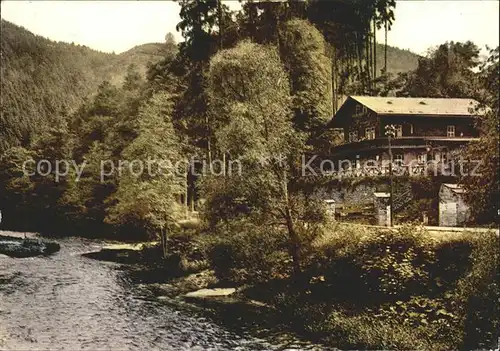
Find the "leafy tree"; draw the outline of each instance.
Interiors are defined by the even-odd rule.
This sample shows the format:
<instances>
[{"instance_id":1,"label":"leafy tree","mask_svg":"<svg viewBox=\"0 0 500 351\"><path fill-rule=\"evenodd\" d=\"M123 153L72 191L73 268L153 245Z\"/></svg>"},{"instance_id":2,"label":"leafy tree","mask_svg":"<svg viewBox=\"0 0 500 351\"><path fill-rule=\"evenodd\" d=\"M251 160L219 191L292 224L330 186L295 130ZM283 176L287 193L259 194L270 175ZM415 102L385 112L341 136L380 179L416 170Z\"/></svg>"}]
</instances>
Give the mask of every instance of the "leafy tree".
<instances>
[{"instance_id":1,"label":"leafy tree","mask_svg":"<svg viewBox=\"0 0 500 351\"><path fill-rule=\"evenodd\" d=\"M299 156L304 149L304 138L293 129L290 105L291 101L288 77L275 49L248 42L242 42L236 48L219 52L211 61L209 75L210 101L214 114L221 116L216 125L216 135L221 149L232 159L242 162L242 173L226 175L223 180L228 185L224 189L231 189L231 193L225 194L244 200L252 209L250 216L256 216L262 225L277 225L286 229L291 257L295 273L300 273L301 249L304 242L303 221L313 222L307 215L307 203L301 197L301 193L292 186L300 173L297 166Z\"/></svg>"},{"instance_id":2,"label":"leafy tree","mask_svg":"<svg viewBox=\"0 0 500 351\"><path fill-rule=\"evenodd\" d=\"M321 33L313 26L305 20L294 19L285 24L280 34L280 51L281 57L289 74L291 83L291 92L293 97L294 123L299 130L312 132L327 123L333 115L331 77L331 61L326 55L326 43Z\"/></svg>"},{"instance_id":3,"label":"leafy tree","mask_svg":"<svg viewBox=\"0 0 500 351\"><path fill-rule=\"evenodd\" d=\"M174 225L181 215L180 206L177 201L177 196L184 192L183 181L185 177L185 169L180 170L172 167L179 161L183 160L181 145L171 121L172 104L171 97L165 93L157 93L142 106L139 113L139 127L138 136L122 151L122 159L131 162L138 159L143 165L129 163L120 177L117 190L110 200L111 206L108 211L107 222L116 225L135 230L151 236L155 235L164 228ZM150 166L146 166L149 161Z\"/></svg>"},{"instance_id":4,"label":"leafy tree","mask_svg":"<svg viewBox=\"0 0 500 351\"><path fill-rule=\"evenodd\" d=\"M119 90L113 85L108 81L103 81L99 86L95 97L88 113L89 115L110 116L118 116L120 111L120 97Z\"/></svg>"},{"instance_id":5,"label":"leafy tree","mask_svg":"<svg viewBox=\"0 0 500 351\"><path fill-rule=\"evenodd\" d=\"M106 201L116 189L117 178L115 174L101 178L101 172L102 168L107 171L109 162L113 160L108 146L104 142L94 141L90 146L88 151L84 156L82 162L77 166L81 173L77 174L73 166L70 171L66 179L64 191L58 199L57 207L64 215L63 229L70 228L74 231L88 234L94 232L104 232L111 229L104 224L107 207Z\"/></svg>"},{"instance_id":6,"label":"leafy tree","mask_svg":"<svg viewBox=\"0 0 500 351\"><path fill-rule=\"evenodd\" d=\"M498 201L500 194L499 159L498 149L499 141L498 126L499 98L498 94L499 88L499 47L491 51L490 56L481 69L480 74L480 80L482 87L478 94L482 104L479 108L486 111L485 116L478 119L477 123L481 133L481 137L478 141L474 141L469 144L466 152L465 159L479 161L480 165L479 169L474 174L468 172L461 180L464 186L467 191L465 195L467 201L470 205L475 220L484 223L498 222L499 218L498 213ZM472 172L472 168L468 167L468 171Z\"/></svg>"},{"instance_id":7,"label":"leafy tree","mask_svg":"<svg viewBox=\"0 0 500 351\"><path fill-rule=\"evenodd\" d=\"M471 97L476 89L478 84L474 69L478 68L479 64L479 50L477 46L470 41L465 43L455 42L451 42L440 45L437 49L430 51L427 57L419 59L418 67L414 73L410 74L403 94L418 97L449 97L462 98Z\"/></svg>"},{"instance_id":8,"label":"leafy tree","mask_svg":"<svg viewBox=\"0 0 500 351\"><path fill-rule=\"evenodd\" d=\"M143 83L143 79L141 75L138 70L137 66L134 64L130 64L127 69L127 73L124 80L123 89L130 91L138 90L141 86Z\"/></svg>"},{"instance_id":9,"label":"leafy tree","mask_svg":"<svg viewBox=\"0 0 500 351\"><path fill-rule=\"evenodd\" d=\"M178 0L181 9L179 13L181 20L177 25L177 30L181 32L185 40L181 43L180 48L183 55L194 62L204 62L208 60L212 52L216 47L216 39L213 35L214 28L217 23L217 1L213 0L203 0L199 1L191 0Z\"/></svg>"},{"instance_id":10,"label":"leafy tree","mask_svg":"<svg viewBox=\"0 0 500 351\"><path fill-rule=\"evenodd\" d=\"M306 18L307 14L307 3L304 1L294 1L290 0L284 1L255 1L247 1L242 5L242 10L239 14L238 19L240 29L240 34L242 38L250 39L261 44L271 44L278 45L279 37L279 30L284 23L294 18Z\"/></svg>"},{"instance_id":11,"label":"leafy tree","mask_svg":"<svg viewBox=\"0 0 500 351\"><path fill-rule=\"evenodd\" d=\"M179 79L176 75L180 75L181 73L175 71L175 65L180 66L178 62L181 58L177 56L179 51L178 46L172 33L168 33L165 38L166 42L165 45L166 47L163 58L157 62L148 66L146 73L146 78L147 82L145 89L149 97L155 92L162 90L174 93L180 84L178 83Z\"/></svg>"},{"instance_id":12,"label":"leafy tree","mask_svg":"<svg viewBox=\"0 0 500 351\"><path fill-rule=\"evenodd\" d=\"M34 153L22 147L12 147L5 151L0 157L0 192L3 196L0 196L0 208L4 215L3 226L12 225L20 225L25 214L30 212L33 198L32 196L35 185L33 181L23 170L23 164L27 161L32 160L33 162L27 164L26 171L30 173L34 172Z\"/></svg>"},{"instance_id":13,"label":"leafy tree","mask_svg":"<svg viewBox=\"0 0 500 351\"><path fill-rule=\"evenodd\" d=\"M392 25L395 18L394 15L394 9L396 6L396 0L380 0L376 2L377 15L375 19L375 23L374 34L377 28L379 29L383 25L385 30L384 43L384 65L382 71L385 74L389 73L388 68L388 31L390 31ZM375 79L376 77L376 64L374 69L375 73ZM374 45L374 52L376 52L376 45ZM376 61L376 57L374 57L374 65Z\"/></svg>"},{"instance_id":14,"label":"leafy tree","mask_svg":"<svg viewBox=\"0 0 500 351\"><path fill-rule=\"evenodd\" d=\"M97 141L109 146L108 150L119 150L114 152L116 154L120 152L120 148L127 139L118 142L115 137L118 129L123 128L123 122L134 111L128 111L135 103L134 98L137 98L136 94L129 92L125 93L105 80L99 87L96 96L81 106L74 116L71 125L71 130L78 138L75 143L74 152L74 156L76 160L81 161L83 156L88 152L92 144ZM110 137L118 143L110 143ZM127 136L125 131L121 136Z\"/></svg>"},{"instance_id":15,"label":"leafy tree","mask_svg":"<svg viewBox=\"0 0 500 351\"><path fill-rule=\"evenodd\" d=\"M173 33L170 32L165 35L165 45L170 49L174 47L176 48L177 46L177 44ZM169 49L168 51L170 51Z\"/></svg>"},{"instance_id":16,"label":"leafy tree","mask_svg":"<svg viewBox=\"0 0 500 351\"><path fill-rule=\"evenodd\" d=\"M377 56L372 54L372 46L376 46L374 42L374 32L384 20L389 24L394 17L395 0L347 1L337 0L329 1L311 0L309 4L308 15L309 20L320 29L326 40L332 46L331 54L334 75L335 95L342 95L354 93L366 93L371 86L371 81L376 75L375 69L372 69ZM360 84L352 85L356 82Z\"/></svg>"},{"instance_id":17,"label":"leafy tree","mask_svg":"<svg viewBox=\"0 0 500 351\"><path fill-rule=\"evenodd\" d=\"M230 17L229 9L218 0L179 0L181 21L177 24L177 30L180 30L185 40L179 46L179 57L175 62L174 71L177 77L181 79L185 87L179 95L174 114L174 119L177 125L182 125L186 133L195 145L206 150L209 158L211 158L212 149L211 140L212 134L209 120L207 102L205 74L210 57L225 43L222 35Z\"/></svg>"}]
</instances>

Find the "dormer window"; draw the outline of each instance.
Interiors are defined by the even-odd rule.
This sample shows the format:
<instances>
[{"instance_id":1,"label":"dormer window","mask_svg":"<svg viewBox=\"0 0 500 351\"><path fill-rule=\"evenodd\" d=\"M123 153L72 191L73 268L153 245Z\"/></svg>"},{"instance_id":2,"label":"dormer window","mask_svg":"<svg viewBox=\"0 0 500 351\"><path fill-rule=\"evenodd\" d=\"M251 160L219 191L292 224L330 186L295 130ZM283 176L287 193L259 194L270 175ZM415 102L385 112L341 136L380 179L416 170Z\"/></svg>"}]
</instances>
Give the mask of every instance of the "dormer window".
<instances>
[{"instance_id":1,"label":"dormer window","mask_svg":"<svg viewBox=\"0 0 500 351\"><path fill-rule=\"evenodd\" d=\"M448 125L447 128L447 137L455 137L455 126L453 125Z\"/></svg>"}]
</instances>

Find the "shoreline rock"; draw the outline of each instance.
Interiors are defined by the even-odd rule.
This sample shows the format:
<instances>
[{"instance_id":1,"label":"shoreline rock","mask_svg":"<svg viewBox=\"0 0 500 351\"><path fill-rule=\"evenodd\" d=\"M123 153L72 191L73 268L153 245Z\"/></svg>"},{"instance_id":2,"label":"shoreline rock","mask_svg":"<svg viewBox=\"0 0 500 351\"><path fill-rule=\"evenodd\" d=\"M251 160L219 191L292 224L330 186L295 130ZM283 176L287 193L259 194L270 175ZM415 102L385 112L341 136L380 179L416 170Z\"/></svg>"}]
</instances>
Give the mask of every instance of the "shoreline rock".
<instances>
[{"instance_id":1,"label":"shoreline rock","mask_svg":"<svg viewBox=\"0 0 500 351\"><path fill-rule=\"evenodd\" d=\"M222 297L226 297L231 295L236 292L236 288L214 288L210 289L204 288L206 289L201 289L187 293L187 294L183 295L188 298L201 298Z\"/></svg>"},{"instance_id":2,"label":"shoreline rock","mask_svg":"<svg viewBox=\"0 0 500 351\"><path fill-rule=\"evenodd\" d=\"M16 258L22 258L38 256L48 256L60 250L60 246L58 243L37 238L26 238L26 239L17 237L0 235L0 254Z\"/></svg>"}]
</instances>

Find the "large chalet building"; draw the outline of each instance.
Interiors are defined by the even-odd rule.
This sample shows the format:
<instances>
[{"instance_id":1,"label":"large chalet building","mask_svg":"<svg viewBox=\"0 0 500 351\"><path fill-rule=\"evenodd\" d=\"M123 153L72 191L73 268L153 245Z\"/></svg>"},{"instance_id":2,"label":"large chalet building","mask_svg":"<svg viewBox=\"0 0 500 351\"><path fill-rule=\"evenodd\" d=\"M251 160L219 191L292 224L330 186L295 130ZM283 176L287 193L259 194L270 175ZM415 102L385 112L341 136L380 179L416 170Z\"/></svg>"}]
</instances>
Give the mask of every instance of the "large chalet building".
<instances>
[{"instance_id":1,"label":"large chalet building","mask_svg":"<svg viewBox=\"0 0 500 351\"><path fill-rule=\"evenodd\" d=\"M388 137L386 133L386 126L393 125L394 136L391 140L391 147L394 163L400 165L412 174L421 174L424 170L423 166L432 160L440 163L445 164L454 152L471 141L477 139L479 135L475 125L475 117L483 114L478 108L478 102L472 99L436 98L371 97L367 96L349 96L337 112L328 126L340 134L341 143L333 147L328 158L333 161L349 160L349 166L339 167L345 171L355 172L361 169L365 172L366 160L371 160L370 165L379 167L373 167L372 172L385 174L390 159Z\"/></svg>"}]
</instances>

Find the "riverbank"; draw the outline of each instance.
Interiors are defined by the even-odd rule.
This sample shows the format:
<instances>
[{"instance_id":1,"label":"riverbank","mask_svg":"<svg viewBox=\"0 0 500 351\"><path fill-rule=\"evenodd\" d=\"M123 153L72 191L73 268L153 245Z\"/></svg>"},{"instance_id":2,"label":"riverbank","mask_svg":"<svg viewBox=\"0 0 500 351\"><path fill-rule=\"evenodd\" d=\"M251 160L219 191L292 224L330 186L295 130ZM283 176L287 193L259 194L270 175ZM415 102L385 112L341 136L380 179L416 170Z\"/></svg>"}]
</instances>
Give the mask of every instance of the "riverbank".
<instances>
[{"instance_id":1,"label":"riverbank","mask_svg":"<svg viewBox=\"0 0 500 351\"><path fill-rule=\"evenodd\" d=\"M268 337L263 331L243 330L221 322L224 316L210 316L206 308L178 299L159 299L146 286L133 282L129 273L131 266L85 258L82 254L91 250L96 251L108 244L102 241L72 237L58 240L62 250L49 257L40 256L27 259L0 258L0 350L34 350L47 351L56 349L65 350L238 350L244 351L263 350L321 350L321 348L290 337Z\"/></svg>"},{"instance_id":2,"label":"riverbank","mask_svg":"<svg viewBox=\"0 0 500 351\"><path fill-rule=\"evenodd\" d=\"M496 304L498 293L498 236L494 233L454 233L450 235L434 235L421 228L408 226L392 231L349 226L336 228L328 235L316 239L303 263L301 276L293 276L278 248L246 245L239 241L236 247L218 244L211 236L190 232L177 234L169 239L170 256L165 260L161 259L160 247L153 245L124 253L124 248L117 247L117 260L125 262L124 256L135 262L129 271L132 280L150 290L159 299L175 299L198 305L215 319L244 326L258 325L259 328L292 332L313 342L348 349L444 349L492 347L498 332L499 323ZM231 290L204 290L200 289L235 289Z\"/></svg>"}]
</instances>

